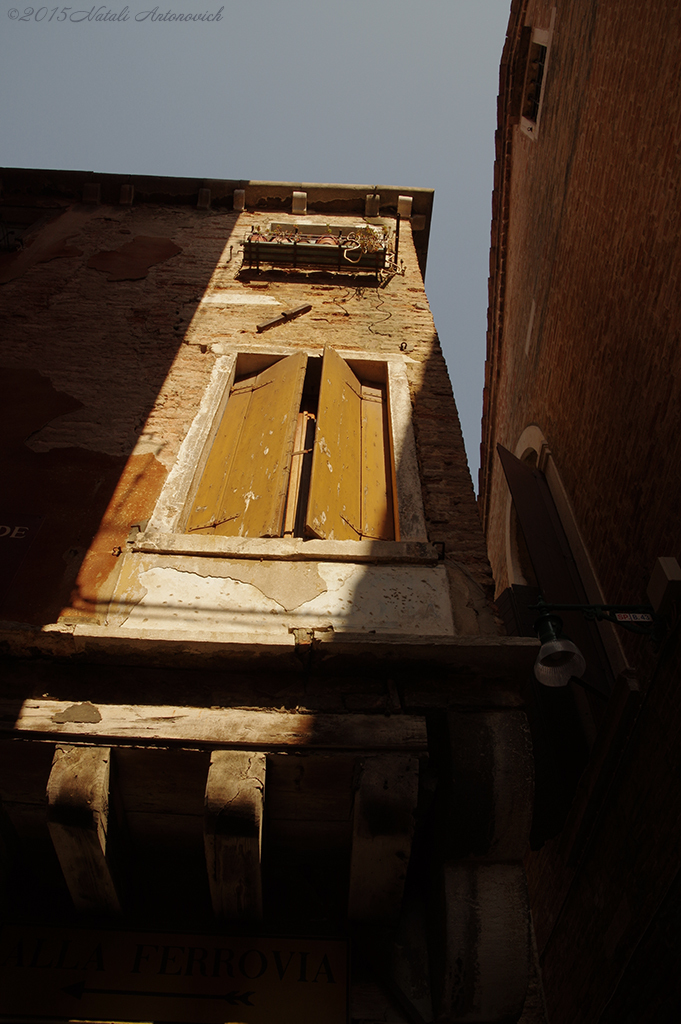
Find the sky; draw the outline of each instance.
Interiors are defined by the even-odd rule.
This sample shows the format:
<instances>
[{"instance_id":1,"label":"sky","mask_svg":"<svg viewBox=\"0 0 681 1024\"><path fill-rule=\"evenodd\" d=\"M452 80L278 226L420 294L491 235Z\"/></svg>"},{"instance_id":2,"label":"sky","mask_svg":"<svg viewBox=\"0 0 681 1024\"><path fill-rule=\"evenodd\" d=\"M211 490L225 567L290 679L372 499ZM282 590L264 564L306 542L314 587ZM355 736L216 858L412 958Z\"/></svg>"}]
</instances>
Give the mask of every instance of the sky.
<instances>
[{"instance_id":1,"label":"sky","mask_svg":"<svg viewBox=\"0 0 681 1024\"><path fill-rule=\"evenodd\" d=\"M458 404L471 472L477 489L486 325L487 287L498 72L511 0L248 0L131 0L127 3L70 0L72 7L28 6L24 0L0 0L0 94L1 98L0 165L194 177L373 184L436 189L425 284ZM169 15L207 15L203 20L184 21Z\"/></svg>"}]
</instances>

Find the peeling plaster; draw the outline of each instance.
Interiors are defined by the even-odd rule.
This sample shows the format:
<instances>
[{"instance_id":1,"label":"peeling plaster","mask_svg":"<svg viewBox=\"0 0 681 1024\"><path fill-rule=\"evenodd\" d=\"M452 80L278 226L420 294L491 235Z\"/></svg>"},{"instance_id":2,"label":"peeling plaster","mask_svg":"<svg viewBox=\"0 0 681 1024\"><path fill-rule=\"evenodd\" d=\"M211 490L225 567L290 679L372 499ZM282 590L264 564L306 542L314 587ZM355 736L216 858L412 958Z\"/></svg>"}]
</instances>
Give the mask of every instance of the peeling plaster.
<instances>
[{"instance_id":1,"label":"peeling plaster","mask_svg":"<svg viewBox=\"0 0 681 1024\"><path fill-rule=\"evenodd\" d=\"M155 567L139 574L147 593L130 612L124 624L129 627L176 631L189 629L218 630L225 632L251 632L266 624L269 616L281 612L281 605L267 597L253 585L225 577L206 577L172 568Z\"/></svg>"},{"instance_id":2,"label":"peeling plaster","mask_svg":"<svg viewBox=\"0 0 681 1024\"><path fill-rule=\"evenodd\" d=\"M147 276L151 267L164 262L183 251L182 248L166 237L138 235L115 250L102 250L91 256L86 266L106 274L109 281L139 280Z\"/></svg>"},{"instance_id":3,"label":"peeling plaster","mask_svg":"<svg viewBox=\"0 0 681 1024\"><path fill-rule=\"evenodd\" d=\"M287 634L291 628L329 628L339 632L381 633L452 637L454 632L445 567L359 565L350 563L246 563L184 558L182 568L155 564L148 559L139 562L138 580L148 592L129 612L124 624L126 628L181 631L201 629L233 633Z\"/></svg>"},{"instance_id":4,"label":"peeling plaster","mask_svg":"<svg viewBox=\"0 0 681 1024\"><path fill-rule=\"evenodd\" d=\"M327 590L327 585L318 572L315 563L303 563L271 561L256 562L252 561L243 561L237 564L206 564L206 558L183 558L181 566L175 567L178 572L190 573L207 578L221 578L251 585L286 611L290 611L312 600Z\"/></svg>"},{"instance_id":5,"label":"peeling plaster","mask_svg":"<svg viewBox=\"0 0 681 1024\"><path fill-rule=\"evenodd\" d=\"M97 707L88 701L71 705L61 712L55 713L52 717L52 721L57 724L68 723L97 723L101 721L102 717Z\"/></svg>"},{"instance_id":6,"label":"peeling plaster","mask_svg":"<svg viewBox=\"0 0 681 1024\"><path fill-rule=\"evenodd\" d=\"M71 258L82 255L82 250L66 244L68 240L77 233L80 229L92 216L92 212L88 210L69 210L56 215L54 220L40 228L38 234L28 240L24 248L17 252L0 254L0 283L6 283L22 276L35 265L59 258Z\"/></svg>"}]
</instances>

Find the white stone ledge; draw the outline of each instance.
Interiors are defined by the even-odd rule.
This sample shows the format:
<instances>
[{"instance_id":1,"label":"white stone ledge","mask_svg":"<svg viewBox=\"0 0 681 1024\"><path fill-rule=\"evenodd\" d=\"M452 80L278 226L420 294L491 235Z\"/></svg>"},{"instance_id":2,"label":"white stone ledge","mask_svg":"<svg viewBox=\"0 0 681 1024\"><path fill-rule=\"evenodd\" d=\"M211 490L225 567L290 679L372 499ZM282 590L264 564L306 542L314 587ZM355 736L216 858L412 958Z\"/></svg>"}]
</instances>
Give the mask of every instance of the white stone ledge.
<instances>
[{"instance_id":1,"label":"white stone ledge","mask_svg":"<svg viewBox=\"0 0 681 1024\"><path fill-rule=\"evenodd\" d=\"M172 631L123 629L89 624L52 624L42 627L0 621L0 648L11 657L46 655L67 658L75 656L108 662L133 657L135 664L182 665L198 668L203 665L249 662L264 670L272 663L301 668L296 656L296 636L292 633L274 636L239 633L228 638L218 632L196 631L182 635ZM529 678L540 645L535 638L498 636L446 637L413 636L406 633L377 635L364 633L337 633L311 628L310 637L325 659L335 657L365 666L372 659L423 667L427 663L431 665L473 671L489 678L504 678L510 681ZM484 686L479 688L480 698L484 697Z\"/></svg>"},{"instance_id":2,"label":"white stone ledge","mask_svg":"<svg viewBox=\"0 0 681 1024\"><path fill-rule=\"evenodd\" d=\"M130 550L137 552L194 556L301 561L325 561L359 563L434 564L439 560L438 548L428 542L400 541L305 540L297 538L247 538L151 532L139 534L129 546Z\"/></svg>"}]
</instances>

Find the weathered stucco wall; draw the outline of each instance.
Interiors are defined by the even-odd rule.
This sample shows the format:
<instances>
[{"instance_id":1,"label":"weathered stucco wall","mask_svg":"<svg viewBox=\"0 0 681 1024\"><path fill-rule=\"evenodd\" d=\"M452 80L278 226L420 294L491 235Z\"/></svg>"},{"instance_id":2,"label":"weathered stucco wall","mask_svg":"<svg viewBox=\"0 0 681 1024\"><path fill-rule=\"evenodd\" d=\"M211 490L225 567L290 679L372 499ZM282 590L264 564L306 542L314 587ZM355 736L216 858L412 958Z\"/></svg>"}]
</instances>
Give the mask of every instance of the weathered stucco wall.
<instances>
[{"instance_id":1,"label":"weathered stucco wall","mask_svg":"<svg viewBox=\"0 0 681 1024\"><path fill-rule=\"evenodd\" d=\"M42 522L0 609L5 620L41 623L89 619L104 625L117 579L123 573L119 600L133 601L150 587L131 578L130 559L144 575L156 571L155 593L165 572L183 572L180 556L158 562L124 551L131 525L149 520L207 391L217 361L238 352L280 353L299 350L319 354L325 345L400 364L401 402L409 416L395 419L404 535L442 545L445 566L337 567L336 576L305 612L343 628L435 635L495 633L487 599L490 579L448 377L432 322L408 222L402 222L399 255L404 272L379 289L373 280L352 275L273 272L241 275L241 240L254 224L286 221L361 223L361 217L311 213L307 218L261 211L241 213L168 205L99 206L68 203L60 199L40 199L49 222L29 233L23 252L4 256L0 308L9 325L0 360L8 369L13 437L7 453L11 481L6 500L8 512L42 517ZM313 306L308 314L262 334L256 324L306 302ZM238 581L248 592L247 605L264 614L269 629L276 617L254 584ZM227 602L226 574L211 576L220 608ZM135 621L150 617L133 611Z\"/></svg>"},{"instance_id":2,"label":"weathered stucco wall","mask_svg":"<svg viewBox=\"0 0 681 1024\"><path fill-rule=\"evenodd\" d=\"M490 576L452 395L421 279L432 196L414 195L415 219L402 222L398 270L390 280L318 271L239 273L241 240L253 224L290 219L291 186L249 183L249 213L235 215L224 185L134 179L143 199L130 207L131 182L85 182L88 206L73 200L84 176L47 172L27 173L32 195L19 194L20 172L7 172L12 188L0 205L33 225L21 252L0 255L0 312L7 319L0 414L5 415L8 544L20 544L0 610L4 678L0 738L0 797L17 841L0 850L0 888L22 921L37 923L53 912L60 926L72 906L118 913L150 933L242 928L262 919L267 934L357 934L352 1015L357 1022L517 1020L527 983L529 920L521 860L530 818L532 775L521 688L535 644L498 635L488 599ZM316 357L332 345L336 379L350 366L387 385L393 429L401 539L316 538L213 535L210 521L185 534L187 507L239 356L262 367L289 353ZM360 223L366 197L353 186L310 186L310 221ZM341 429L326 472L351 434L383 438L382 410L372 431ZM258 323L305 303L310 312L260 333ZM105 847L89 824L108 815ZM392 227L397 197L393 191L382 207ZM223 491L224 469L218 458L213 479ZM94 771L99 781L95 805L88 785ZM289 361L301 381L303 358ZM299 410L291 400L280 423ZM217 206L205 207L208 187Z\"/></svg>"},{"instance_id":3,"label":"weathered stucco wall","mask_svg":"<svg viewBox=\"0 0 681 1024\"><path fill-rule=\"evenodd\" d=\"M420 636L445 636L454 634L445 569L441 566L380 566L330 562L238 561L180 556L153 556L140 554L127 556L126 577L121 579L114 598L122 628L182 631L241 632L286 635L291 629L330 630L345 632L398 634L404 631Z\"/></svg>"}]
</instances>

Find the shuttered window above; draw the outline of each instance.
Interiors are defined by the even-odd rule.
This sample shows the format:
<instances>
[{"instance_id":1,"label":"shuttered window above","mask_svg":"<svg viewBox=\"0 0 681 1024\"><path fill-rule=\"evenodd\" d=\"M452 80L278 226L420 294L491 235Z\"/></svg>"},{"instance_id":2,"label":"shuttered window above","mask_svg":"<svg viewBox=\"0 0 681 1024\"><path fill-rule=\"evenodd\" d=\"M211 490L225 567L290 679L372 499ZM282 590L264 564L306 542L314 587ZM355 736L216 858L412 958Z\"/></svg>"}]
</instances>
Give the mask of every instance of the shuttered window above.
<instances>
[{"instance_id":1,"label":"shuttered window above","mask_svg":"<svg viewBox=\"0 0 681 1024\"><path fill-rule=\"evenodd\" d=\"M323 539L396 539L393 493L394 489L388 408L385 385L364 385L350 367L333 349L327 349L324 354L317 426L306 528L307 535Z\"/></svg>"},{"instance_id":2,"label":"shuttered window above","mask_svg":"<svg viewBox=\"0 0 681 1024\"><path fill-rule=\"evenodd\" d=\"M331 348L326 349L322 360L299 353L279 360L257 375L236 379L210 444L191 502L185 532L244 537L272 537L291 536L335 540L399 540L396 511L395 486L386 367L365 380Z\"/></svg>"},{"instance_id":3,"label":"shuttered window above","mask_svg":"<svg viewBox=\"0 0 681 1024\"><path fill-rule=\"evenodd\" d=\"M519 120L522 133L534 140L538 135L545 93L546 74L548 66L556 11L554 6L549 29L525 26L522 31L517 51L517 63L512 101L512 116L514 120Z\"/></svg>"},{"instance_id":4,"label":"shuttered window above","mask_svg":"<svg viewBox=\"0 0 681 1024\"><path fill-rule=\"evenodd\" d=\"M298 353L274 364L259 374L234 384L208 455L187 522L186 532L232 536L281 537L297 422L306 368L306 355Z\"/></svg>"}]
</instances>

